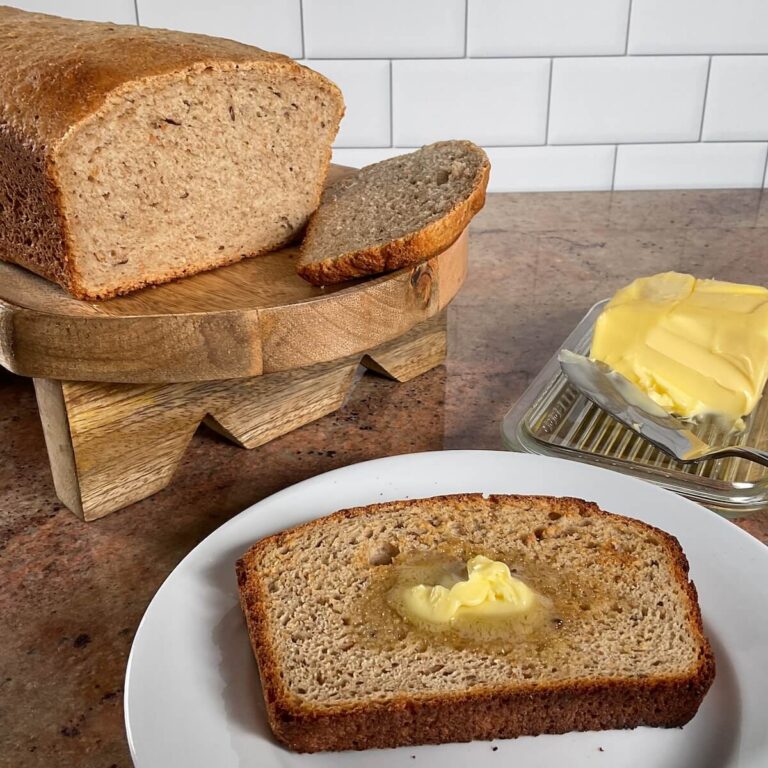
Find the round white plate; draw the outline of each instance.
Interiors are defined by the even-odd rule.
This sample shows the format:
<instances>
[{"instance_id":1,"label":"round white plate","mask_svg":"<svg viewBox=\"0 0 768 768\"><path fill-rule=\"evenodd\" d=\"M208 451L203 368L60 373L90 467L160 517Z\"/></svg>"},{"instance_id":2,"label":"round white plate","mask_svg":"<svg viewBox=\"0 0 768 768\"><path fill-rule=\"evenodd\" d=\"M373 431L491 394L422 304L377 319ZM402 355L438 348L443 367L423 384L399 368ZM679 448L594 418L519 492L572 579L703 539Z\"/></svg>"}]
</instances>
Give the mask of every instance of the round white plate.
<instances>
[{"instance_id":1,"label":"round white plate","mask_svg":"<svg viewBox=\"0 0 768 768\"><path fill-rule=\"evenodd\" d=\"M215 531L182 561L157 592L137 631L127 667L124 704L128 739L136 768L199 768L272 767L416 766L463 767L474 763L525 766L604 766L608 768L764 768L768 763L768 600L768 548L732 524L692 502L647 483L596 467L539 456L487 451L450 451L398 456L345 467L295 485L251 507ZM706 631L714 646L718 675L697 716L683 729L640 729L519 738L515 740L312 755L293 754L274 743L267 726L256 669L238 602L234 563L252 542L270 533L346 507L382 501L462 492L570 495L596 501L604 509L646 521L675 535L685 550L699 594Z\"/></svg>"}]
</instances>

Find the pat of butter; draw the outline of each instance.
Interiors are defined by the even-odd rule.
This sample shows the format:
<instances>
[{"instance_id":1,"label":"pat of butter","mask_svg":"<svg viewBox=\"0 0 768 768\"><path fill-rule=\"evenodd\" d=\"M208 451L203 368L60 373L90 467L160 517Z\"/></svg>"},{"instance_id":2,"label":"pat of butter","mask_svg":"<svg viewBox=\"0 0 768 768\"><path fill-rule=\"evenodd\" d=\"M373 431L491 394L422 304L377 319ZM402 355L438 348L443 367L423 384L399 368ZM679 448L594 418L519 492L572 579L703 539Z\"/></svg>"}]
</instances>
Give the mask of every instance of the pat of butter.
<instances>
[{"instance_id":1,"label":"pat of butter","mask_svg":"<svg viewBox=\"0 0 768 768\"><path fill-rule=\"evenodd\" d=\"M592 359L602 361L640 388L666 411L686 418L709 414L724 417L729 423L738 424L741 417L750 413L757 403L768 378L768 289L763 287L700 279L687 274L669 272L636 280L616 293L597 320L590 354Z\"/></svg>"},{"instance_id":2,"label":"pat of butter","mask_svg":"<svg viewBox=\"0 0 768 768\"><path fill-rule=\"evenodd\" d=\"M431 586L422 584L410 587L403 591L401 598L406 614L416 619L434 624L448 624L460 617L485 618L505 618L527 612L536 602L536 593L520 580L512 576L507 564L478 555L467 562L468 580L457 582L449 588L441 585Z\"/></svg>"}]
</instances>

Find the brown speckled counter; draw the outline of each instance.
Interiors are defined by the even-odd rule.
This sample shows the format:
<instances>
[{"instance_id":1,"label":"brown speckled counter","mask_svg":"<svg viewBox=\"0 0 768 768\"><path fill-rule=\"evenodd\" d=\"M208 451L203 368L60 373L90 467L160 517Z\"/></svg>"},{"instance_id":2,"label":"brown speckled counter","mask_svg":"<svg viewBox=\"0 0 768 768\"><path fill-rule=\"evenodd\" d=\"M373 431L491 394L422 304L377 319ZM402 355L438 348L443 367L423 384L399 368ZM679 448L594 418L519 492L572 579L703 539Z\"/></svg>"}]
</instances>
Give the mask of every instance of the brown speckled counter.
<instances>
[{"instance_id":1,"label":"brown speckled counter","mask_svg":"<svg viewBox=\"0 0 768 768\"><path fill-rule=\"evenodd\" d=\"M286 486L334 467L391 454L448 448L500 448L499 419L590 306L636 276L671 269L732 280L768 284L768 201L759 190L725 191L493 195L472 226L470 278L449 311L450 337L448 363L405 385L367 375L339 412L253 451L240 450L203 427L196 435L171 486L153 497L95 523L84 524L59 504L54 494L31 383L0 370L0 766L105 768L130 766L122 715L122 683L132 636L151 597L168 573L196 543L243 508ZM768 543L768 514L735 522Z\"/></svg>"}]
</instances>

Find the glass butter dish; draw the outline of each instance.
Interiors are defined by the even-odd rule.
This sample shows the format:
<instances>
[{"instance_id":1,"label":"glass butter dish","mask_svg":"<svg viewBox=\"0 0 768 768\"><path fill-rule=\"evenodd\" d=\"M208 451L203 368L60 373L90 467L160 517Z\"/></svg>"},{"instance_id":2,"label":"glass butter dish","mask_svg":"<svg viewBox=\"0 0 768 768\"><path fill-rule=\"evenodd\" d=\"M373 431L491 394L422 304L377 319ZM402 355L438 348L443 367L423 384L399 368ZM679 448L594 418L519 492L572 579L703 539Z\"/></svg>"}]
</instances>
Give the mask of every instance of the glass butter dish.
<instances>
[{"instance_id":1,"label":"glass butter dish","mask_svg":"<svg viewBox=\"0 0 768 768\"><path fill-rule=\"evenodd\" d=\"M690 498L728 517L750 514L768 507L768 468L741 458L729 457L688 464L676 461L618 422L574 390L561 372L556 353L502 420L502 434L505 446L512 450L566 458L605 467L656 483ZM713 425L695 425L690 428L703 440L714 445L746 445L768 450L768 397L763 396L750 416L743 431L726 437L712 434ZM607 301L594 305L561 347L580 354L588 354L595 322Z\"/></svg>"}]
</instances>

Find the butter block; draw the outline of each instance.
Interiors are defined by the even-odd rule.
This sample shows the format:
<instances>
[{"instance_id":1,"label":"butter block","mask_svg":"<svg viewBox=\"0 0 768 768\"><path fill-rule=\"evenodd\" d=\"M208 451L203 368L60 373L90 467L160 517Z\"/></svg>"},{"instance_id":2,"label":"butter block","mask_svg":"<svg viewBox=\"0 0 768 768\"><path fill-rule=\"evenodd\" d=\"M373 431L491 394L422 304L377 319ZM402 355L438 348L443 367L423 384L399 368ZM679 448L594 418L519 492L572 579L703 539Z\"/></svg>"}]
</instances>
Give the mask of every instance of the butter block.
<instances>
[{"instance_id":1,"label":"butter block","mask_svg":"<svg viewBox=\"0 0 768 768\"><path fill-rule=\"evenodd\" d=\"M602 361L637 386L668 412L686 418L713 414L735 425L756 406L768 378L768 291L765 287L696 278L687 274L668 272L638 279L616 293L597 320L590 355L592 359Z\"/></svg>"}]
</instances>

